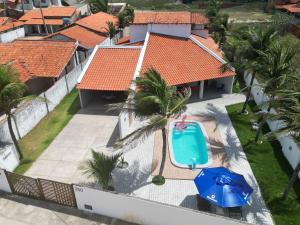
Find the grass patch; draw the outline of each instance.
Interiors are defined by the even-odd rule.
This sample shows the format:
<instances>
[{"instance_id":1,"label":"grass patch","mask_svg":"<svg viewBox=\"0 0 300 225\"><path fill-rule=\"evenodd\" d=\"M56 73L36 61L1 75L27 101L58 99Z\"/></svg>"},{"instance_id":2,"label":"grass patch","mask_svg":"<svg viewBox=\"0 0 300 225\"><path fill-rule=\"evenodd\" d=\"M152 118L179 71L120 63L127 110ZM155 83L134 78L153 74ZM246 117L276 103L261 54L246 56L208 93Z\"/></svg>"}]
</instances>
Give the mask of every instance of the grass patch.
<instances>
[{"instance_id":1,"label":"grass patch","mask_svg":"<svg viewBox=\"0 0 300 225\"><path fill-rule=\"evenodd\" d=\"M300 225L300 183L299 178L296 182L293 189L289 194L289 198L285 203L279 198L292 173L292 169L282 152L280 144L276 141L264 141L263 144L258 144L253 141L255 137L256 132L252 130L250 120L253 119L257 120L258 119L256 114L254 114L255 108L255 103L251 102L250 106L248 107L249 115L243 115L239 114L242 107L242 104L231 105L226 107L234 127L241 142L255 176L258 182L265 200L270 210L277 225ZM270 131L266 125L263 130L264 133Z\"/></svg>"},{"instance_id":2,"label":"grass patch","mask_svg":"<svg viewBox=\"0 0 300 225\"><path fill-rule=\"evenodd\" d=\"M24 157L20 164L15 171L17 173L23 174L29 169L32 164L50 144L59 133L63 129L73 116L80 108L80 104L79 99L78 92L75 88L71 93L67 95L57 107L39 122L37 126L33 129L24 137L19 141L20 146L23 153Z\"/></svg>"},{"instance_id":3,"label":"grass patch","mask_svg":"<svg viewBox=\"0 0 300 225\"><path fill-rule=\"evenodd\" d=\"M199 8L199 4L204 2L201 0L197 1L195 0L190 4L180 4L176 3L176 0L113 0L113 2L125 2L129 4L135 8L139 10L157 10L184 11L188 11L205 13L205 9ZM264 10L266 3L259 1L254 1L252 2L241 2L241 5L228 8L221 9L221 13L225 13L229 14L230 18L237 21L246 21L250 20L263 21L269 20L273 14L265 13ZM226 2L238 3L240 2L234 1L223 1Z\"/></svg>"}]
</instances>

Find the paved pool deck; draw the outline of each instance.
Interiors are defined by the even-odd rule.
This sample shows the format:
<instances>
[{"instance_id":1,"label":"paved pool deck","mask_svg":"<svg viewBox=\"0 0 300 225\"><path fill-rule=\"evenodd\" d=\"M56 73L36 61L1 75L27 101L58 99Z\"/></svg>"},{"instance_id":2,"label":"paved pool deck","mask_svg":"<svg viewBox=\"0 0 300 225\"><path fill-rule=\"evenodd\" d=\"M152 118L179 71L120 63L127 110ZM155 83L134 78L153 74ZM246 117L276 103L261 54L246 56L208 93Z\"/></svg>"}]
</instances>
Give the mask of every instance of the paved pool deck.
<instances>
[{"instance_id":1,"label":"paved pool deck","mask_svg":"<svg viewBox=\"0 0 300 225\"><path fill-rule=\"evenodd\" d=\"M118 192L129 194L143 198L178 206L196 209L196 198L197 190L192 180L182 180L166 179L166 183L161 186L157 186L151 183L153 169L152 166L154 138L153 134L142 143L131 149L126 149L124 156L126 161L129 162L129 167L126 169L114 171L114 186ZM249 184L253 187L254 191L252 196L250 205L245 206L243 210L245 220L249 223L263 225L273 225L274 223L263 199L258 185L245 154L227 113L225 106L242 102L245 100L245 96L238 94L225 95L221 98L188 104L187 111L187 115L191 116L214 117L217 123L217 129L219 130L226 153L226 162L231 169L236 172L244 175ZM138 121L134 127L139 127Z\"/></svg>"}]
</instances>

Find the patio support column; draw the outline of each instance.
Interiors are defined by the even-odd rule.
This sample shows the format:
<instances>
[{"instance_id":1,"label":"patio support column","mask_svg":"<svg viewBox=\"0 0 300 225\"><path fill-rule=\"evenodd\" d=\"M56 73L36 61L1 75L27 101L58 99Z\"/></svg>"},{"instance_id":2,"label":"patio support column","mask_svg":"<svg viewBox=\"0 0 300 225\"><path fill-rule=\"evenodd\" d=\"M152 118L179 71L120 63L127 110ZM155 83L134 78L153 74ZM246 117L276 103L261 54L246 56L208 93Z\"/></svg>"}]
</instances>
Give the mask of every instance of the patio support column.
<instances>
[{"instance_id":1,"label":"patio support column","mask_svg":"<svg viewBox=\"0 0 300 225\"><path fill-rule=\"evenodd\" d=\"M53 34L53 29L52 25L49 25L50 27L51 34Z\"/></svg>"},{"instance_id":2,"label":"patio support column","mask_svg":"<svg viewBox=\"0 0 300 225\"><path fill-rule=\"evenodd\" d=\"M203 99L204 87L204 81L202 81L200 82L199 93L199 98L202 99Z\"/></svg>"},{"instance_id":3,"label":"patio support column","mask_svg":"<svg viewBox=\"0 0 300 225\"><path fill-rule=\"evenodd\" d=\"M40 28L40 26L39 25L35 25L37 26L38 34L40 34L41 33Z\"/></svg>"}]
</instances>

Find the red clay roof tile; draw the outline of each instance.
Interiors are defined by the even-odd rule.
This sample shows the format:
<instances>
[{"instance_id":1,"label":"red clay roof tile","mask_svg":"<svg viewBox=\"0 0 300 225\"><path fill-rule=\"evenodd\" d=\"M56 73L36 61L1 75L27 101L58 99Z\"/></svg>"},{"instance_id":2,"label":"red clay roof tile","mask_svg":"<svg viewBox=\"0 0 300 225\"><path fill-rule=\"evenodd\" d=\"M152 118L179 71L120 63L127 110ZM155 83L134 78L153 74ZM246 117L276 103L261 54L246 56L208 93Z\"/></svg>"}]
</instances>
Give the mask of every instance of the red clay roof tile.
<instances>
[{"instance_id":1,"label":"red clay roof tile","mask_svg":"<svg viewBox=\"0 0 300 225\"><path fill-rule=\"evenodd\" d=\"M214 41L212 37L209 37L205 38L195 35L190 35L193 37L208 48L218 55L218 56L223 57L222 51L220 49L218 44Z\"/></svg>"},{"instance_id":2,"label":"red clay roof tile","mask_svg":"<svg viewBox=\"0 0 300 225\"><path fill-rule=\"evenodd\" d=\"M92 48L104 41L107 37L96 33L83 27L76 25L75 26L65 29L56 33L52 35L50 35L50 37L58 35L63 35L72 39L75 40L79 41L80 44L86 47L91 48Z\"/></svg>"},{"instance_id":3,"label":"red clay roof tile","mask_svg":"<svg viewBox=\"0 0 300 225\"><path fill-rule=\"evenodd\" d=\"M70 6L66 7L60 6L61 7L55 6L51 6L53 7L43 8L42 10L44 17L49 19L50 17L54 17L53 19L68 17L71 17L76 11L76 7ZM29 11L18 20L25 21L32 19L40 19L42 18L41 14L40 9L34 9Z\"/></svg>"},{"instance_id":4,"label":"red clay roof tile","mask_svg":"<svg viewBox=\"0 0 300 225\"><path fill-rule=\"evenodd\" d=\"M203 15L198 13L184 12L173 12L153 11L136 11L135 14L133 24L163 24L204 24L208 23L208 18Z\"/></svg>"},{"instance_id":5,"label":"red clay roof tile","mask_svg":"<svg viewBox=\"0 0 300 225\"><path fill-rule=\"evenodd\" d=\"M76 24L87 28L93 30L97 32L106 33L107 33L106 27L107 29L107 22L112 21L116 26L118 22L118 18L110 14L104 13L105 12L100 12L95 14L94 14L81 19L77 21L76 20Z\"/></svg>"},{"instance_id":6,"label":"red clay roof tile","mask_svg":"<svg viewBox=\"0 0 300 225\"><path fill-rule=\"evenodd\" d=\"M126 91L129 87L133 78L134 73L141 49L139 48L99 48L96 53L89 66L85 74L80 83L77 87L80 89L89 90L97 90L120 91Z\"/></svg>"},{"instance_id":7,"label":"red clay roof tile","mask_svg":"<svg viewBox=\"0 0 300 225\"><path fill-rule=\"evenodd\" d=\"M159 71L166 81L168 85L176 85L217 78L232 76L236 74L232 71L228 71L222 74L220 68L222 63L191 40L186 38L179 38L171 36L155 34L151 33L149 38L142 66L142 72L145 72L149 68L153 67Z\"/></svg>"},{"instance_id":8,"label":"red clay roof tile","mask_svg":"<svg viewBox=\"0 0 300 225\"><path fill-rule=\"evenodd\" d=\"M15 41L15 42L3 44L0 44L0 63L6 63L12 61L14 66L19 72L21 82L26 82L29 78L34 76L39 77L56 77L60 76L60 75L74 53L76 49L75 42L47 41Z\"/></svg>"}]
</instances>

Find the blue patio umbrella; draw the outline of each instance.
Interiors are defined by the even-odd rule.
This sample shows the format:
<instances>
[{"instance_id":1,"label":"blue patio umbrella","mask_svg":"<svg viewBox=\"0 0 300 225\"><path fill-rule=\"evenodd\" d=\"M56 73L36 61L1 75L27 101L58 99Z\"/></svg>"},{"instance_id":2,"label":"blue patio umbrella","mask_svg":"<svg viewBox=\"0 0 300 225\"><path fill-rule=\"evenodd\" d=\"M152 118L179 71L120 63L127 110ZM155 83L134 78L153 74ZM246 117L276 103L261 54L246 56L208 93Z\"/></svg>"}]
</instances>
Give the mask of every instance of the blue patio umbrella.
<instances>
[{"instance_id":1,"label":"blue patio umbrella","mask_svg":"<svg viewBox=\"0 0 300 225\"><path fill-rule=\"evenodd\" d=\"M242 206L246 204L249 197L252 194L253 190L248 184L243 176L239 174L233 172L223 167L218 167L216 168L205 168L201 170L201 171L194 180L195 183L201 197L221 207L235 207Z\"/></svg>"}]
</instances>

